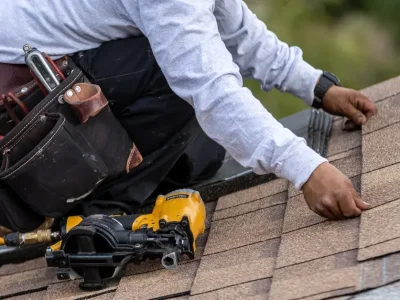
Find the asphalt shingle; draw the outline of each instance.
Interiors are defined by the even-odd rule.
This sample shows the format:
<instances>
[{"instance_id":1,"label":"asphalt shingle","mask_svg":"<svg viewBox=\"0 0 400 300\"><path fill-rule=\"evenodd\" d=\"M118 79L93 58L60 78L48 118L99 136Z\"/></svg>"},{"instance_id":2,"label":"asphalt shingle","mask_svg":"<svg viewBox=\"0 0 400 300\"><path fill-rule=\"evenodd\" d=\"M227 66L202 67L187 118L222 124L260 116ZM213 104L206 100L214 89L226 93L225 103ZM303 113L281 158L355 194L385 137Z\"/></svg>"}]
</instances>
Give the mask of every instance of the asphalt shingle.
<instances>
[{"instance_id":1,"label":"asphalt shingle","mask_svg":"<svg viewBox=\"0 0 400 300\"><path fill-rule=\"evenodd\" d=\"M383 286L382 286L376 289L367 291L363 293L357 294L350 298L352 300L395 300L400 299L400 282L396 282L391 284Z\"/></svg>"},{"instance_id":2,"label":"asphalt shingle","mask_svg":"<svg viewBox=\"0 0 400 300\"><path fill-rule=\"evenodd\" d=\"M39 291L37 292L29 293L13 297L7 299L12 300L43 300L45 295L46 291Z\"/></svg>"},{"instance_id":3,"label":"asphalt shingle","mask_svg":"<svg viewBox=\"0 0 400 300\"><path fill-rule=\"evenodd\" d=\"M14 274L36 269L43 268L47 266L46 261L44 257L39 258L27 261L23 263L17 264L12 264L4 265L0 267L0 278L1 280L1 276Z\"/></svg>"},{"instance_id":4,"label":"asphalt shingle","mask_svg":"<svg viewBox=\"0 0 400 300\"><path fill-rule=\"evenodd\" d=\"M360 231L359 252L358 259L363 260L395 252L400 250L400 222L397 221L400 219L400 200L399 200L377 207L363 213L361 219Z\"/></svg>"},{"instance_id":5,"label":"asphalt shingle","mask_svg":"<svg viewBox=\"0 0 400 300\"><path fill-rule=\"evenodd\" d=\"M358 147L347 151L336 154L329 157L328 158L328 159L331 163L344 158L351 156L357 155L358 153L362 153L362 151L361 147Z\"/></svg>"},{"instance_id":6,"label":"asphalt shingle","mask_svg":"<svg viewBox=\"0 0 400 300\"><path fill-rule=\"evenodd\" d=\"M400 121L400 113L399 115L400 107L400 95L387 99L378 103L377 106L379 114L371 118L362 128L362 133L364 134L372 132L383 128L392 124Z\"/></svg>"},{"instance_id":7,"label":"asphalt shingle","mask_svg":"<svg viewBox=\"0 0 400 300\"><path fill-rule=\"evenodd\" d=\"M127 299L136 299L140 300L144 299L148 299L178 295L190 291L199 263L199 261L194 261L194 262L183 264L176 270L160 270L132 276L123 277L120 282L114 297L114 300Z\"/></svg>"},{"instance_id":8,"label":"asphalt shingle","mask_svg":"<svg viewBox=\"0 0 400 300\"><path fill-rule=\"evenodd\" d=\"M357 151L352 151L353 155L349 156L336 160L330 163L333 165L341 171L345 175L350 178L361 174L362 170L361 165L362 167L362 158L361 149L360 147L355 149Z\"/></svg>"},{"instance_id":9,"label":"asphalt shingle","mask_svg":"<svg viewBox=\"0 0 400 300\"><path fill-rule=\"evenodd\" d=\"M363 200L368 203L373 207L384 204L390 202L394 200L400 199L400 164L396 164L391 166L390 166L362 175L362 179L361 192Z\"/></svg>"},{"instance_id":10,"label":"asphalt shingle","mask_svg":"<svg viewBox=\"0 0 400 300\"><path fill-rule=\"evenodd\" d=\"M358 271L356 257L357 254L356 249L307 262L275 270L271 288L270 299L284 300L287 299L305 299L306 297L321 298L328 296L342 295L345 292L354 291L357 280Z\"/></svg>"},{"instance_id":11,"label":"asphalt shingle","mask_svg":"<svg viewBox=\"0 0 400 300\"><path fill-rule=\"evenodd\" d=\"M393 78L377 84L371 86L361 90L361 92L365 94L371 101L376 102L377 102L383 99L394 96L400 93L400 76Z\"/></svg>"},{"instance_id":12,"label":"asphalt shingle","mask_svg":"<svg viewBox=\"0 0 400 300\"><path fill-rule=\"evenodd\" d=\"M91 300L108 300L113 299L113 298L115 294L115 292L108 292L104 294L97 296L88 298Z\"/></svg>"},{"instance_id":13,"label":"asphalt shingle","mask_svg":"<svg viewBox=\"0 0 400 300\"><path fill-rule=\"evenodd\" d=\"M400 162L400 151L394 151L394 149L400 149L400 123L397 123L390 126L377 131L367 134L363 136L363 173L369 172L375 170Z\"/></svg>"},{"instance_id":14,"label":"asphalt shingle","mask_svg":"<svg viewBox=\"0 0 400 300\"><path fill-rule=\"evenodd\" d=\"M79 289L79 281L71 281L66 281L49 285L43 299L46 300L52 300L56 299L65 300L73 300L78 299L89 298L116 290L118 285L118 280L114 280L107 283L107 287L105 289L97 291L83 291Z\"/></svg>"},{"instance_id":15,"label":"asphalt shingle","mask_svg":"<svg viewBox=\"0 0 400 300\"><path fill-rule=\"evenodd\" d=\"M17 294L29 291L36 291L43 288L47 287L56 277L55 270L51 268L41 268L37 269L5 276L5 279L2 280L2 286L0 290L0 298L6 296Z\"/></svg>"},{"instance_id":16,"label":"asphalt shingle","mask_svg":"<svg viewBox=\"0 0 400 300\"><path fill-rule=\"evenodd\" d=\"M191 291L192 295L211 291L238 284L244 283L255 280L267 278L272 276L276 257L279 246L279 238L271 240L211 255L203 256Z\"/></svg>"},{"instance_id":17,"label":"asphalt shingle","mask_svg":"<svg viewBox=\"0 0 400 300\"><path fill-rule=\"evenodd\" d=\"M225 196L221 197L218 201L216 209L217 211L223 209L231 207L261 199L276 194L286 191L288 183L285 179L276 179L261 185Z\"/></svg>"},{"instance_id":18,"label":"asphalt shingle","mask_svg":"<svg viewBox=\"0 0 400 300\"><path fill-rule=\"evenodd\" d=\"M238 299L243 300L268 300L269 291L271 284L271 278L264 279L257 280L242 284L240 284L210 292L193 296L186 298L192 300L208 300L213 299L230 300L234 300Z\"/></svg>"},{"instance_id":19,"label":"asphalt shingle","mask_svg":"<svg viewBox=\"0 0 400 300\"><path fill-rule=\"evenodd\" d=\"M394 253L396 254L389 255L382 257L366 261L358 264L359 272L359 279L357 282L357 290L364 290L374 288L396 281L400 280L400 253Z\"/></svg>"},{"instance_id":20,"label":"asphalt shingle","mask_svg":"<svg viewBox=\"0 0 400 300\"><path fill-rule=\"evenodd\" d=\"M359 218L341 221L329 221L288 233L282 235L281 245L279 250L279 254L277 260L277 268L279 268L308 261L346 251L358 248Z\"/></svg>"},{"instance_id":21,"label":"asphalt shingle","mask_svg":"<svg viewBox=\"0 0 400 300\"><path fill-rule=\"evenodd\" d=\"M361 130L348 132L349 131L343 131L343 119L338 119L333 122L332 131L328 144L328 149L327 156L330 157L338 154L343 153L361 146Z\"/></svg>"},{"instance_id":22,"label":"asphalt shingle","mask_svg":"<svg viewBox=\"0 0 400 300\"><path fill-rule=\"evenodd\" d=\"M257 211L234 217L213 222L211 228L207 244L205 250L205 254L211 254L235 248L278 237L281 235L283 219L286 204L282 204L267 208Z\"/></svg>"},{"instance_id":23,"label":"asphalt shingle","mask_svg":"<svg viewBox=\"0 0 400 300\"><path fill-rule=\"evenodd\" d=\"M256 211L265 208L280 204L283 204L287 202L287 192L283 192L281 193L257 200L244 204L216 211L215 212L213 218L214 221L224 219L241 215L247 213Z\"/></svg>"}]
</instances>

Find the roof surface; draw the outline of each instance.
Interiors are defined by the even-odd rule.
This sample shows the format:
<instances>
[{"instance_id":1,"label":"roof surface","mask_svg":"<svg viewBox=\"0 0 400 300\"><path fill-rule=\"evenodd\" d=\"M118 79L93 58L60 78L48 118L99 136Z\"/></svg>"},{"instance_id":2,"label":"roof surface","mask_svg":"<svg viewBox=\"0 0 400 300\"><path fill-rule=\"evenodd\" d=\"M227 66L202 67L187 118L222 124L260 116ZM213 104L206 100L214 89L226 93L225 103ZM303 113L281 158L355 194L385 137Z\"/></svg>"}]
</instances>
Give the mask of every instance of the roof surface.
<instances>
[{"instance_id":1,"label":"roof surface","mask_svg":"<svg viewBox=\"0 0 400 300\"><path fill-rule=\"evenodd\" d=\"M363 200L371 204L371 208L359 218L340 221L329 221L312 213L307 207L302 195L283 179L276 179L249 189L225 196L207 204L208 218L206 233L197 241L199 247L195 260L182 262L177 270L164 270L158 261L145 262L138 266L129 264L123 278L112 281L105 290L90 293L79 291L77 281L57 281L54 269L47 268L43 257L18 265L5 265L0 268L0 298L21 299L186 299L194 300L209 299L332 299L341 300L356 299L400 299L400 150L400 76L362 91L378 104L379 114L359 131L345 133L342 129L343 119L335 117L327 151L329 160L347 175L362 194Z\"/></svg>"}]
</instances>

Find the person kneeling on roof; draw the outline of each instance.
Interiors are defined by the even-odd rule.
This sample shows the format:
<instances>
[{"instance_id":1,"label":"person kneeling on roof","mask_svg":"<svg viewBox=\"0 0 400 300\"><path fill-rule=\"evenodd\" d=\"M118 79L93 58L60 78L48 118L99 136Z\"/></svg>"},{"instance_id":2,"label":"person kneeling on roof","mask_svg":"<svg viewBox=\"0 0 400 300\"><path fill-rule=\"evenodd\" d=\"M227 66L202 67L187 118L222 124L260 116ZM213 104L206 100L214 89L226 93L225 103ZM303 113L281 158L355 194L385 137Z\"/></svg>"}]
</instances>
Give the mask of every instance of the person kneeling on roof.
<instances>
[{"instance_id":1,"label":"person kneeling on roof","mask_svg":"<svg viewBox=\"0 0 400 300\"><path fill-rule=\"evenodd\" d=\"M144 156L144 165L130 176L122 178L103 192L104 199L126 202L134 206L143 206L160 185L167 183L178 187L187 186L213 176L222 164L226 151L243 166L251 168L256 174L274 173L292 182L297 189L303 190L305 199L310 209L322 216L333 219L358 216L368 205L362 201L349 180L344 174L307 146L306 142L281 125L243 85L243 77L258 80L264 92L274 88L295 95L311 106L321 108L330 114L348 117L355 125L362 125L378 112L375 105L360 92L340 86L340 82L333 74L316 69L303 60L301 50L280 41L250 10L242 0L151 0L79 1L43 0L37 3L20 0L3 0L0 15L5 22L0 29L0 62L6 64L24 64L24 57L21 48L27 41L55 59L68 54L94 84L99 85L107 98L112 100L112 110Z\"/></svg>"}]
</instances>

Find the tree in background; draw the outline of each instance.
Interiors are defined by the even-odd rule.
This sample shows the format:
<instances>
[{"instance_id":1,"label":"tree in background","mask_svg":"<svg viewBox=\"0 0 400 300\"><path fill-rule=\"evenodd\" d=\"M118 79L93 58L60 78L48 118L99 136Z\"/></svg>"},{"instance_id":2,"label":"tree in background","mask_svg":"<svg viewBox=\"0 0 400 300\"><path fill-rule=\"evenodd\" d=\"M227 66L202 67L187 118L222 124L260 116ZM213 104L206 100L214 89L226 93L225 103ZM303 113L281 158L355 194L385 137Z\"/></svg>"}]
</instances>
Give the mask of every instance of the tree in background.
<instances>
[{"instance_id":1,"label":"tree in background","mask_svg":"<svg viewBox=\"0 0 400 300\"><path fill-rule=\"evenodd\" d=\"M400 74L400 21L396 14L400 11L400 0L354 0L350 1L346 0L247 0L246 2L256 15L267 24L268 28L277 34L280 39L291 45L297 45L303 50L305 60L317 68L331 71L339 77L345 86L360 89ZM266 93L261 90L258 82L252 81L246 81L246 86L250 88L255 95L276 118L281 118L306 108L306 104L292 96L275 91Z\"/></svg>"}]
</instances>

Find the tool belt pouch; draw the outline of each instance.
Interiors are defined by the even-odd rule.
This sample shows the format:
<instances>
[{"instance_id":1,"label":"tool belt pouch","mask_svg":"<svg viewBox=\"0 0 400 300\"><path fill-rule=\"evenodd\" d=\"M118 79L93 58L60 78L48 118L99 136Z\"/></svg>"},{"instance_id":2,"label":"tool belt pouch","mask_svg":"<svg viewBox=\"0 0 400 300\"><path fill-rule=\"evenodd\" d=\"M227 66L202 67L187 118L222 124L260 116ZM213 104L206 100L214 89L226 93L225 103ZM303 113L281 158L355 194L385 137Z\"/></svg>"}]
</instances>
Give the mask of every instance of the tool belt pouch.
<instances>
[{"instance_id":1,"label":"tool belt pouch","mask_svg":"<svg viewBox=\"0 0 400 300\"><path fill-rule=\"evenodd\" d=\"M25 232L33 230L39 227L44 221L44 217L39 215L26 205L12 189L4 183L0 182L0 225L12 230L21 232Z\"/></svg>"},{"instance_id":2,"label":"tool belt pouch","mask_svg":"<svg viewBox=\"0 0 400 300\"><path fill-rule=\"evenodd\" d=\"M130 172L134 168L142 161L142 157L122 126L112 113L107 101L98 86L89 83L80 70L76 68L72 61L67 61L70 68L68 72L69 76L52 92L43 99L39 90L34 92L24 100L26 106L32 108L28 114L0 140L0 155L1 159L0 176L0 181L9 187L21 200L40 216L57 217L63 216L76 205L77 201L87 198L95 188L105 181ZM8 115L0 113L0 128L6 128L10 121ZM16 115L21 112L14 108Z\"/></svg>"}]
</instances>

